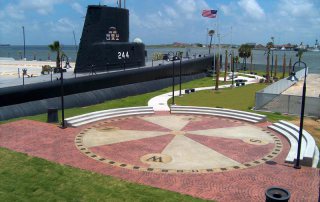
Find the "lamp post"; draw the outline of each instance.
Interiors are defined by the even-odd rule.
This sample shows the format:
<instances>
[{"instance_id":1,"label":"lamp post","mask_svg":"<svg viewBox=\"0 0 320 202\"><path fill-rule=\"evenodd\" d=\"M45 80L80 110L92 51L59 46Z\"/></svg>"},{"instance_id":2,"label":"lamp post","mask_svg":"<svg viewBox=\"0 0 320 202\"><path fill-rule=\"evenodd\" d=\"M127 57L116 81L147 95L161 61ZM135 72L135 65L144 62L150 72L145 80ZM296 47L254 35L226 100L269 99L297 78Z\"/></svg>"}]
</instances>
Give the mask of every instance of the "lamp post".
<instances>
[{"instance_id":1,"label":"lamp post","mask_svg":"<svg viewBox=\"0 0 320 202\"><path fill-rule=\"evenodd\" d=\"M24 49L23 53L24 57L24 60L26 58L25 51L26 53L25 48L26 50L25 45L25 29L23 25L22 27L23 33L23 37Z\"/></svg>"},{"instance_id":2,"label":"lamp post","mask_svg":"<svg viewBox=\"0 0 320 202\"><path fill-rule=\"evenodd\" d=\"M174 67L175 59L176 61L178 57L174 55L175 54L171 51L167 53L169 54L168 55L172 54L172 60L171 58L172 64L172 105L173 105L175 104L174 99L174 93L175 87L174 89L175 79L175 74Z\"/></svg>"},{"instance_id":3,"label":"lamp post","mask_svg":"<svg viewBox=\"0 0 320 202\"><path fill-rule=\"evenodd\" d=\"M294 81L298 81L297 77L296 77L294 69L295 69L295 65L298 64L299 64L300 67L301 62L304 66L305 71L304 78L303 88L302 97L301 109L300 116L300 121L299 134L298 145L297 158L294 167L295 169L299 169L301 168L300 163L301 144L302 142L303 125L304 117L305 103L306 93L306 87L307 71L307 67L306 63L302 62L299 57L299 61L298 61L295 63L294 63L290 77L288 77L288 80Z\"/></svg>"},{"instance_id":4,"label":"lamp post","mask_svg":"<svg viewBox=\"0 0 320 202\"><path fill-rule=\"evenodd\" d=\"M230 54L231 60L230 67L231 65L232 77L232 82L231 87L234 87L234 55L233 50Z\"/></svg>"},{"instance_id":5,"label":"lamp post","mask_svg":"<svg viewBox=\"0 0 320 202\"><path fill-rule=\"evenodd\" d=\"M61 64L60 71L60 79L61 89L60 87L61 93L61 111L62 117L61 128L64 129L66 128L64 116L64 91L63 76L63 71L62 64ZM63 62L62 61L66 56L63 54L61 57L61 63Z\"/></svg>"},{"instance_id":6,"label":"lamp post","mask_svg":"<svg viewBox=\"0 0 320 202\"><path fill-rule=\"evenodd\" d=\"M179 86L179 96L183 95L181 93L181 84L182 82L181 77L182 71L181 73L182 69L181 71L182 62L182 59L180 54L179 61L180 59L179 66L179 74L180 72L179 76L180 74L179 78L180 76L179 81L180 81Z\"/></svg>"}]
</instances>

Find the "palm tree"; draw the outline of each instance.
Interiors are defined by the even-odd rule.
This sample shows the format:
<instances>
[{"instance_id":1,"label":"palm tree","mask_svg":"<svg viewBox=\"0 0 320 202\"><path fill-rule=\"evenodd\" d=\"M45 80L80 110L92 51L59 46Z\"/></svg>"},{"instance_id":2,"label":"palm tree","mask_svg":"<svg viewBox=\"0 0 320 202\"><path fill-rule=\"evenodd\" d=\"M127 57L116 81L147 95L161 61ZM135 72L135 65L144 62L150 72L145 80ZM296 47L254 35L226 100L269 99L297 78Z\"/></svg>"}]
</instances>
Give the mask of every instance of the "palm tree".
<instances>
[{"instance_id":1,"label":"palm tree","mask_svg":"<svg viewBox=\"0 0 320 202\"><path fill-rule=\"evenodd\" d=\"M234 59L235 64L236 62L236 72L238 70L239 56L235 56Z\"/></svg>"},{"instance_id":2,"label":"palm tree","mask_svg":"<svg viewBox=\"0 0 320 202\"><path fill-rule=\"evenodd\" d=\"M53 44L51 44L48 46L52 52L57 52L56 63L56 67L59 68L60 68L60 55L61 49L59 41L54 41Z\"/></svg>"},{"instance_id":3,"label":"palm tree","mask_svg":"<svg viewBox=\"0 0 320 202\"><path fill-rule=\"evenodd\" d=\"M272 35L271 39L273 44L274 44L274 37Z\"/></svg>"},{"instance_id":4,"label":"palm tree","mask_svg":"<svg viewBox=\"0 0 320 202\"><path fill-rule=\"evenodd\" d=\"M242 44L244 45L241 45L238 51L239 53L239 57L242 58L243 58L243 63L245 64L244 69L245 71L246 69L246 58L249 58L251 55L252 48L251 46L247 44Z\"/></svg>"},{"instance_id":5,"label":"palm tree","mask_svg":"<svg viewBox=\"0 0 320 202\"><path fill-rule=\"evenodd\" d=\"M273 48L273 44L272 42L268 42L267 45L267 54L266 52L267 56L267 60L266 73L266 82L269 83L270 81L270 53L272 46Z\"/></svg>"},{"instance_id":6,"label":"palm tree","mask_svg":"<svg viewBox=\"0 0 320 202\"><path fill-rule=\"evenodd\" d=\"M275 67L274 72L274 77L278 76L277 75L278 62L278 58L276 53L275 58L275 65L274 69Z\"/></svg>"},{"instance_id":7,"label":"palm tree","mask_svg":"<svg viewBox=\"0 0 320 202\"><path fill-rule=\"evenodd\" d=\"M290 57L288 68L289 68L289 75L291 75L292 69L292 58Z\"/></svg>"},{"instance_id":8,"label":"palm tree","mask_svg":"<svg viewBox=\"0 0 320 202\"><path fill-rule=\"evenodd\" d=\"M225 66L224 79L224 83L226 81L226 77L228 69L228 52L226 49L225 54Z\"/></svg>"},{"instance_id":9,"label":"palm tree","mask_svg":"<svg viewBox=\"0 0 320 202\"><path fill-rule=\"evenodd\" d=\"M282 78L286 77L285 76L286 62L286 54L284 54L283 59L283 68L282 73L283 71Z\"/></svg>"},{"instance_id":10,"label":"palm tree","mask_svg":"<svg viewBox=\"0 0 320 202\"><path fill-rule=\"evenodd\" d=\"M300 63L303 53L303 50L299 49L298 53L295 55L299 58L298 59Z\"/></svg>"},{"instance_id":11,"label":"palm tree","mask_svg":"<svg viewBox=\"0 0 320 202\"><path fill-rule=\"evenodd\" d=\"M210 39L209 51L209 55L211 51L212 39L215 32L214 30L210 30L208 33L208 34L211 38Z\"/></svg>"}]
</instances>

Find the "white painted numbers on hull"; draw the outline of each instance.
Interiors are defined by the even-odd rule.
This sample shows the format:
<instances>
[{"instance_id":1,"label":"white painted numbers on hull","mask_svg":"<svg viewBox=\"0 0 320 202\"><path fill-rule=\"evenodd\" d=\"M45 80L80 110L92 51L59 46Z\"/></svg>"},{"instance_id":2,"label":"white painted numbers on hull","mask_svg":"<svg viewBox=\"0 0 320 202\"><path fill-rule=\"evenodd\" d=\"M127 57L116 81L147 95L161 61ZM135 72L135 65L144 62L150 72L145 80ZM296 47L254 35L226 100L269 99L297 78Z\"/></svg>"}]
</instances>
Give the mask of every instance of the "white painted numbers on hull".
<instances>
[{"instance_id":1,"label":"white painted numbers on hull","mask_svg":"<svg viewBox=\"0 0 320 202\"><path fill-rule=\"evenodd\" d=\"M120 52L119 50L118 54L118 58L119 60L124 59L129 59L129 52L128 51L126 52L122 51L124 52Z\"/></svg>"}]
</instances>

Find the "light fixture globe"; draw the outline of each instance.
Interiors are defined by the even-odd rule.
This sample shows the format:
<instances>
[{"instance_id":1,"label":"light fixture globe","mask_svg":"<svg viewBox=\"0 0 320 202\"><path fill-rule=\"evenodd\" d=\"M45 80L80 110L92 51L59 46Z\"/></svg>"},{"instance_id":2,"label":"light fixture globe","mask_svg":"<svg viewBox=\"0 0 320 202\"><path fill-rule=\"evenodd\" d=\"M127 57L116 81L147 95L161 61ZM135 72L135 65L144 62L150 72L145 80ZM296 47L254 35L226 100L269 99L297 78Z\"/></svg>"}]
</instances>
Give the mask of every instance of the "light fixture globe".
<instances>
[{"instance_id":1,"label":"light fixture globe","mask_svg":"<svg viewBox=\"0 0 320 202\"><path fill-rule=\"evenodd\" d=\"M143 43L143 42L140 38L136 38L132 41L135 43Z\"/></svg>"}]
</instances>

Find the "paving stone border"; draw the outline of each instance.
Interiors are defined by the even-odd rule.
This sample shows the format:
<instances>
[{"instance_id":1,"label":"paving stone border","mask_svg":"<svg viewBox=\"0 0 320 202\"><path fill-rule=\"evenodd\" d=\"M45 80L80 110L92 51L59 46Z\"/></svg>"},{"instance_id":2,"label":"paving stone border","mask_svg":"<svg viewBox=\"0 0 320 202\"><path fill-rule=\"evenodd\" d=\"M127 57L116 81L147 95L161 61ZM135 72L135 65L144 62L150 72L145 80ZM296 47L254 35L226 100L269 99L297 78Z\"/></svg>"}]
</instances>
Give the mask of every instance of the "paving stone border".
<instances>
[{"instance_id":1,"label":"paving stone border","mask_svg":"<svg viewBox=\"0 0 320 202\"><path fill-rule=\"evenodd\" d=\"M111 123L117 121L129 119L137 117L145 117L151 115L146 115L142 116L131 116L122 118L110 119L102 121L82 130L75 138L75 144L79 151L88 157L100 162L108 164L114 166L134 170L147 172L166 173L189 174L209 173L218 172L225 172L234 170L250 168L256 166L269 162L279 154L281 153L283 145L280 139L275 134L270 131L265 129L260 129L268 134L273 138L275 146L274 146L273 150L261 158L257 159L247 162L243 163L239 166L234 166L219 168L212 168L192 170L184 169L163 169L148 167L144 167L126 163L120 162L115 161L104 157L94 153L89 148L85 147L82 140L85 135L91 130L97 128L103 124L107 123ZM213 119L217 119L217 117L212 116L198 115L186 115L194 118L207 117ZM232 119L224 118L220 118L218 119L222 121L239 122L246 122L244 121L240 121ZM253 125L255 124L250 124L246 123L246 125ZM174 115L177 116L184 116L182 115Z\"/></svg>"}]
</instances>

